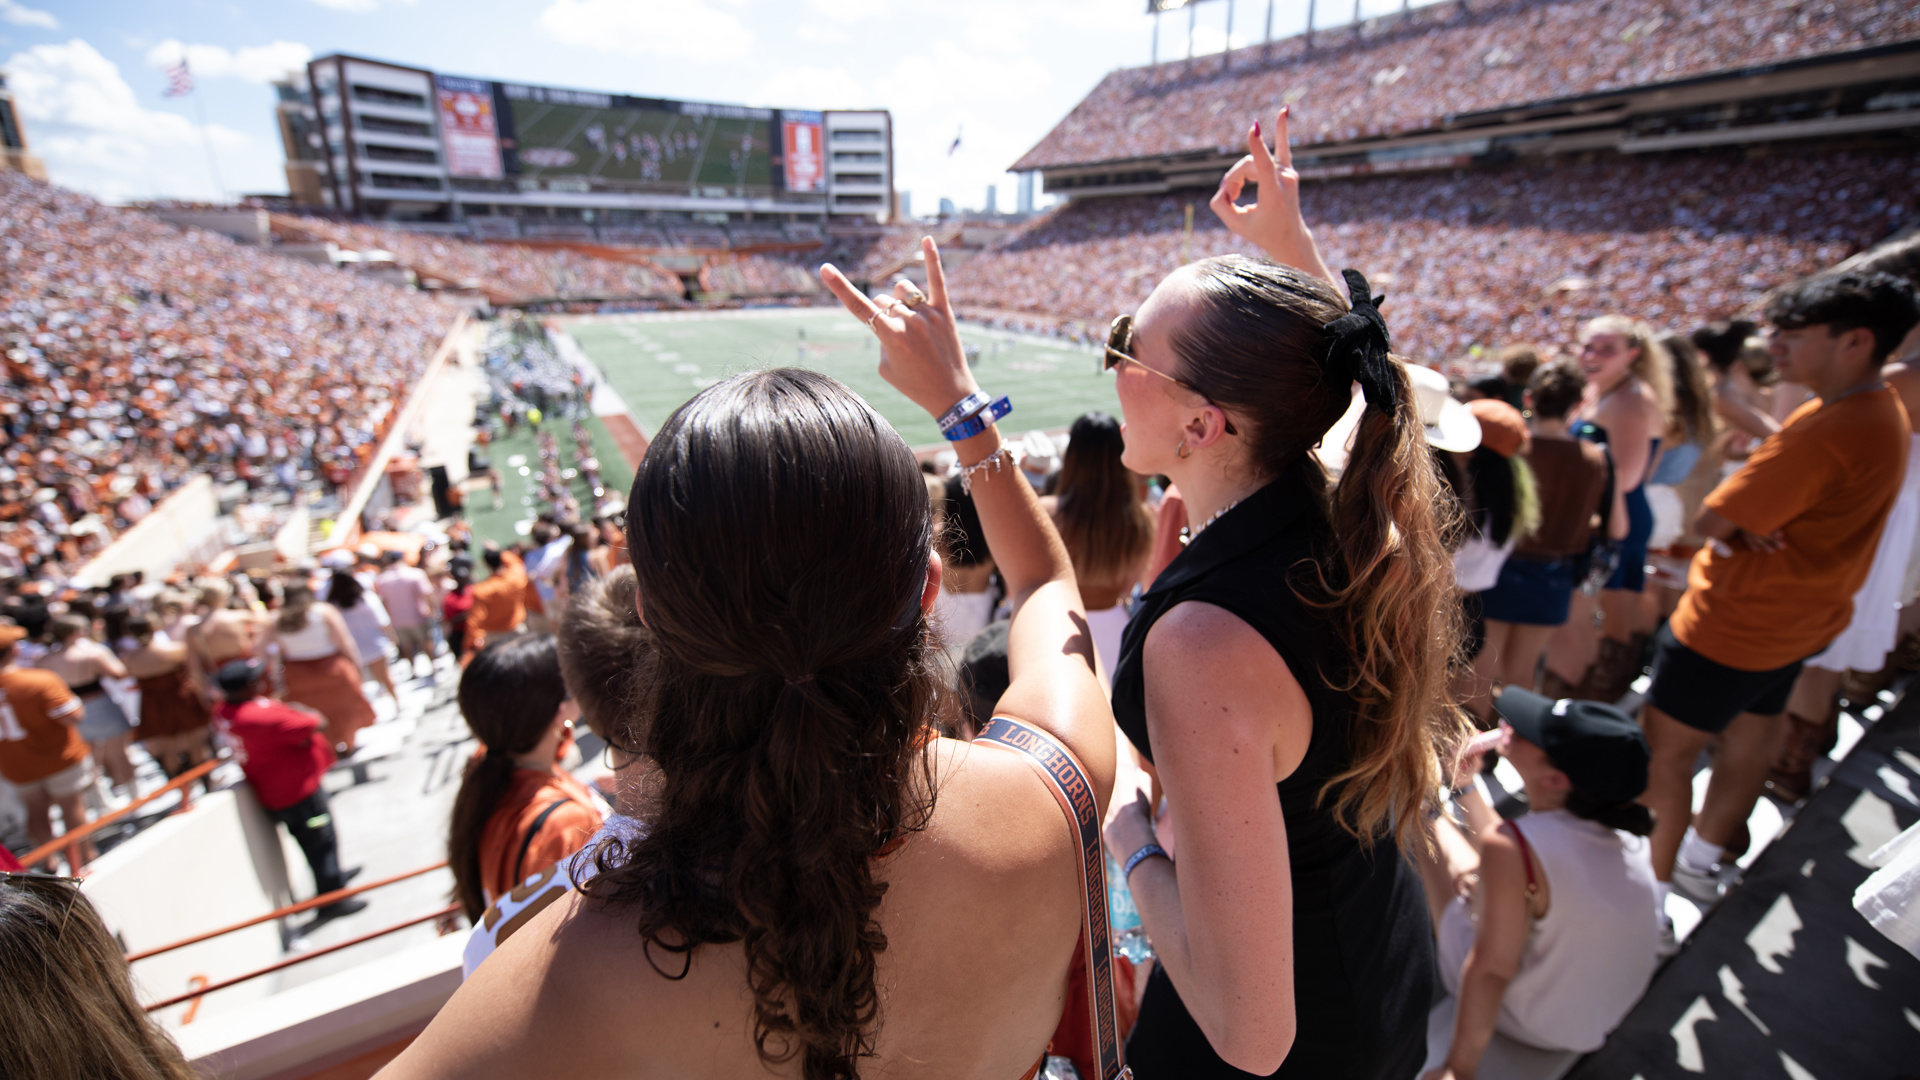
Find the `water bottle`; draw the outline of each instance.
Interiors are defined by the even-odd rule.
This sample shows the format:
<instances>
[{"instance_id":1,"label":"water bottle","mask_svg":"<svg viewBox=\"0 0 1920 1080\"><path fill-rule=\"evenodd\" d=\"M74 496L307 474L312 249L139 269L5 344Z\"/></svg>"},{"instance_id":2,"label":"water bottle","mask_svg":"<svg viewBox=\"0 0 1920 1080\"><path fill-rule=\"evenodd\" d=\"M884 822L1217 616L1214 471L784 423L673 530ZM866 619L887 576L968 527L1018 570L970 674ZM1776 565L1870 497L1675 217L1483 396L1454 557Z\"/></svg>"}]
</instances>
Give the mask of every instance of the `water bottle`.
<instances>
[{"instance_id":1,"label":"water bottle","mask_svg":"<svg viewBox=\"0 0 1920 1080\"><path fill-rule=\"evenodd\" d=\"M1155 955L1151 944L1144 931L1139 913L1135 905L1120 866L1109 852L1106 857L1106 872L1108 887L1109 924L1113 935L1115 952L1137 966Z\"/></svg>"}]
</instances>

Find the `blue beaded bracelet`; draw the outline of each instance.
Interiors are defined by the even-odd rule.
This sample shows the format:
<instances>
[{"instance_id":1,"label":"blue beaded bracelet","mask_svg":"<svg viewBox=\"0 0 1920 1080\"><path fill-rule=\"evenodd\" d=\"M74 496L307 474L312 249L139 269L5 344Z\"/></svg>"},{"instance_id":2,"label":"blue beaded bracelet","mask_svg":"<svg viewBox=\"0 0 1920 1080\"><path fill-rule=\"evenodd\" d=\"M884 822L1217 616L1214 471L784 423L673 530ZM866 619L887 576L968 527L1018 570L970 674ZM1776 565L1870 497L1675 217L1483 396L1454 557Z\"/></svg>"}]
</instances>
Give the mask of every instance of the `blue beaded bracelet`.
<instances>
[{"instance_id":1,"label":"blue beaded bracelet","mask_svg":"<svg viewBox=\"0 0 1920 1080\"><path fill-rule=\"evenodd\" d=\"M1008 396L1002 396L975 414L943 430L943 434L948 441L962 441L984 432L989 425L1009 414L1013 410Z\"/></svg>"}]
</instances>

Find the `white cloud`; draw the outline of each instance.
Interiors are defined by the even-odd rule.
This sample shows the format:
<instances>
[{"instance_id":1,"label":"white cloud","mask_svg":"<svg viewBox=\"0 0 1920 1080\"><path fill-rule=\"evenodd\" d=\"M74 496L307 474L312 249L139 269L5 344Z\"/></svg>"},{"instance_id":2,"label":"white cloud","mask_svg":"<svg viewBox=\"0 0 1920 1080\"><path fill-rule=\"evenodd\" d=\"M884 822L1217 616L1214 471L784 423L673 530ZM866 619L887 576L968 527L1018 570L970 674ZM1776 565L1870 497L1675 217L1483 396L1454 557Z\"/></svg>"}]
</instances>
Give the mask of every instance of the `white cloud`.
<instances>
[{"instance_id":1,"label":"white cloud","mask_svg":"<svg viewBox=\"0 0 1920 1080\"><path fill-rule=\"evenodd\" d=\"M372 11L380 6L382 0L311 0L316 4L333 10L354 13L363 13ZM397 2L411 4L415 0L397 0Z\"/></svg>"},{"instance_id":2,"label":"white cloud","mask_svg":"<svg viewBox=\"0 0 1920 1080\"><path fill-rule=\"evenodd\" d=\"M244 153L252 149L251 140L235 130L214 124L203 129L179 114L145 108L116 66L86 41L76 38L64 44L43 44L12 55L6 62L10 85L35 147L58 182L108 198L171 196L199 198L218 197L205 162L205 144L210 142L216 154Z\"/></svg>"},{"instance_id":3,"label":"white cloud","mask_svg":"<svg viewBox=\"0 0 1920 1080\"><path fill-rule=\"evenodd\" d=\"M842 68L823 68L796 66L777 71L762 83L752 100L768 106L814 109L851 108L871 107L875 99L872 92Z\"/></svg>"},{"instance_id":4,"label":"white cloud","mask_svg":"<svg viewBox=\"0 0 1920 1080\"><path fill-rule=\"evenodd\" d=\"M301 44L278 40L266 45L244 47L232 52L218 45L199 44L187 45L173 38L152 46L146 53L146 62L157 69L177 63L184 54L195 78L235 77L247 82L266 84L285 75L290 69L303 68L313 55L311 48Z\"/></svg>"},{"instance_id":5,"label":"white cloud","mask_svg":"<svg viewBox=\"0 0 1920 1080\"><path fill-rule=\"evenodd\" d=\"M539 24L562 44L619 54L649 54L705 61L736 58L748 54L753 44L752 32L733 15L713 8L700 0L555 0L540 14Z\"/></svg>"},{"instance_id":6,"label":"white cloud","mask_svg":"<svg viewBox=\"0 0 1920 1080\"><path fill-rule=\"evenodd\" d=\"M833 21L846 23L867 22L884 17L889 13L887 0L809 0L809 7L815 13Z\"/></svg>"},{"instance_id":7,"label":"white cloud","mask_svg":"<svg viewBox=\"0 0 1920 1080\"><path fill-rule=\"evenodd\" d=\"M60 22L51 12L27 7L13 0L0 0L0 20L16 25L42 28L50 30L57 29Z\"/></svg>"}]
</instances>

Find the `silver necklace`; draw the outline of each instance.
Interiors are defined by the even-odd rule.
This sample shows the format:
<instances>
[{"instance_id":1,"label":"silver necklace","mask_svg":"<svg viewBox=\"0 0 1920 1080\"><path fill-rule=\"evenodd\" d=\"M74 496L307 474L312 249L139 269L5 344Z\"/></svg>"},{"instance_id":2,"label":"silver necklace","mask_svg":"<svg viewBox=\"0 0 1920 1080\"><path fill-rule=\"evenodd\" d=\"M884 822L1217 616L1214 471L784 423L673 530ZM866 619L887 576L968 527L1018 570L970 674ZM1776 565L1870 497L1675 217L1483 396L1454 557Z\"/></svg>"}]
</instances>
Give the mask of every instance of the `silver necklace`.
<instances>
[{"instance_id":1,"label":"silver necklace","mask_svg":"<svg viewBox=\"0 0 1920 1080\"><path fill-rule=\"evenodd\" d=\"M1181 528L1180 538L1183 546L1190 543L1192 539L1237 506L1239 500L1235 499L1214 513L1196 529L1185 527Z\"/></svg>"}]
</instances>

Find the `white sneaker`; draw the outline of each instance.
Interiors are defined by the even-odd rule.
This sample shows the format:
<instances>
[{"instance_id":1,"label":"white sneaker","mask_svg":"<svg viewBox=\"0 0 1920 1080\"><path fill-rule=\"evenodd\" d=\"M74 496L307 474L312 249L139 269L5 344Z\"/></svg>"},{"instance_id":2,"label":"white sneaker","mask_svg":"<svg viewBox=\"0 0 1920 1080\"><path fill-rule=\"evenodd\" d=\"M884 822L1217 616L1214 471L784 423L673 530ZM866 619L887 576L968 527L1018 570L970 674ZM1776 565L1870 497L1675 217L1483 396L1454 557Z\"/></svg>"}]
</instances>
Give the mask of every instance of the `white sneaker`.
<instances>
[{"instance_id":1,"label":"white sneaker","mask_svg":"<svg viewBox=\"0 0 1920 1080\"><path fill-rule=\"evenodd\" d=\"M1674 891L1709 909L1724 898L1728 887L1717 876L1718 867L1704 870L1693 867L1683 859L1676 858L1670 880Z\"/></svg>"},{"instance_id":2,"label":"white sneaker","mask_svg":"<svg viewBox=\"0 0 1920 1080\"><path fill-rule=\"evenodd\" d=\"M1659 937L1656 951L1658 957L1665 958L1675 955L1680 950L1680 945L1672 919L1663 913L1659 920Z\"/></svg>"}]
</instances>

